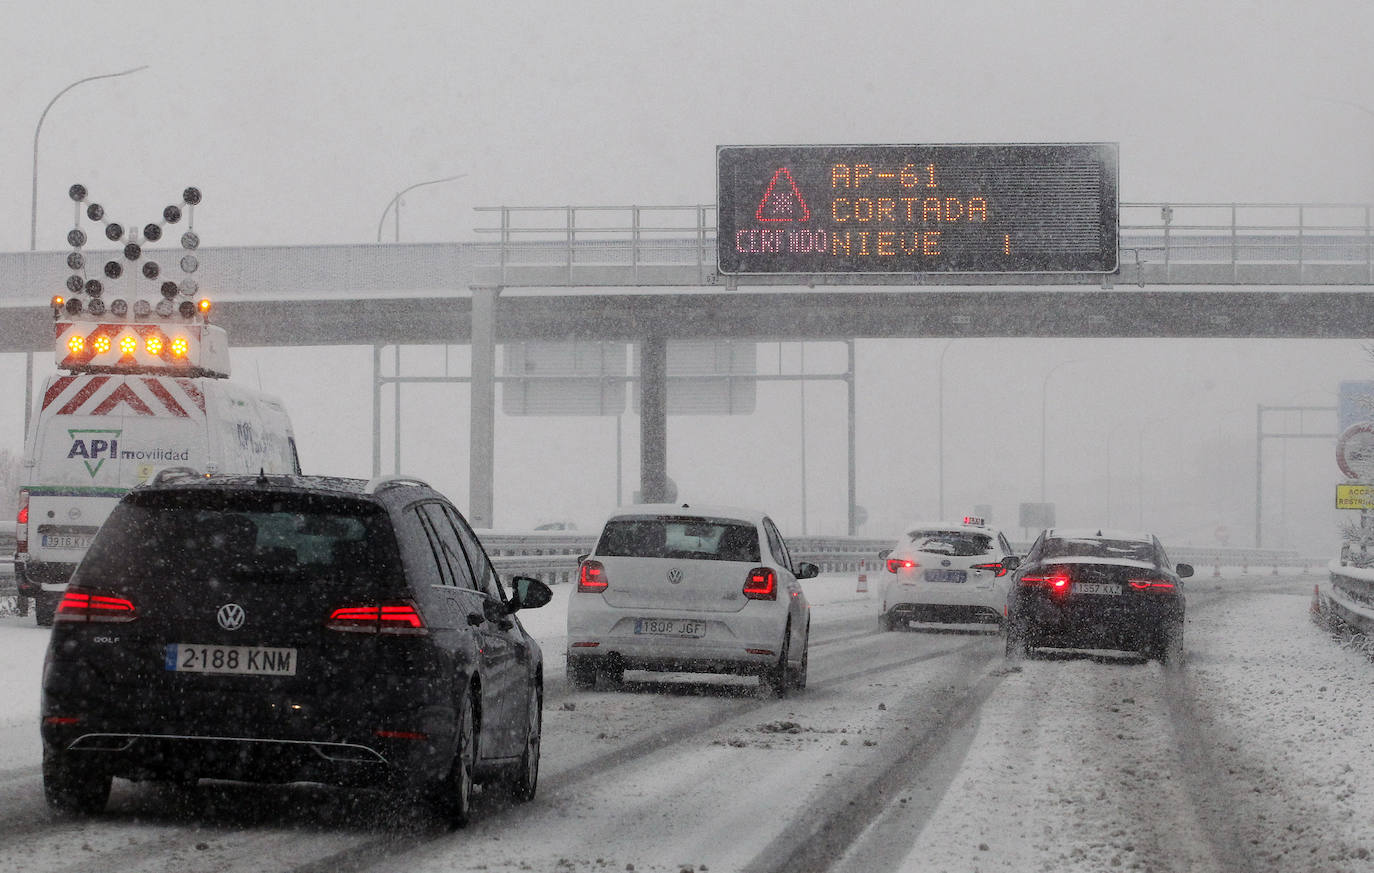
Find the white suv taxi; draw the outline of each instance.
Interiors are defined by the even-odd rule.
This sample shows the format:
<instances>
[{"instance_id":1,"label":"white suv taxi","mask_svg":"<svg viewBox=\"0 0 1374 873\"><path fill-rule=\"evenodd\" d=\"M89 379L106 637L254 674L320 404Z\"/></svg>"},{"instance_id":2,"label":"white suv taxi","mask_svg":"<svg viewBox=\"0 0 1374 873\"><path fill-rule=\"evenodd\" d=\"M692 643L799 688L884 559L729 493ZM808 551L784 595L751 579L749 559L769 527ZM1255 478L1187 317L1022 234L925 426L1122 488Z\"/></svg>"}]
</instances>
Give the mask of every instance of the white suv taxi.
<instances>
[{"instance_id":1,"label":"white suv taxi","mask_svg":"<svg viewBox=\"0 0 1374 873\"><path fill-rule=\"evenodd\" d=\"M620 683L625 670L757 675L777 697L805 687L808 661L809 605L798 581L818 575L816 564L794 563L776 525L763 513L748 509L652 504L624 509L607 520L593 552L581 561L578 585L569 602L567 617L567 674L574 689L591 689L599 677L612 685Z\"/></svg>"},{"instance_id":2,"label":"white suv taxi","mask_svg":"<svg viewBox=\"0 0 1374 873\"><path fill-rule=\"evenodd\" d=\"M889 631L921 622L1001 625L1008 588L1008 574L1018 560L1008 540L1000 531L986 525L983 518L969 516L958 523L912 523L893 548L879 553L886 565L881 626Z\"/></svg>"}]
</instances>

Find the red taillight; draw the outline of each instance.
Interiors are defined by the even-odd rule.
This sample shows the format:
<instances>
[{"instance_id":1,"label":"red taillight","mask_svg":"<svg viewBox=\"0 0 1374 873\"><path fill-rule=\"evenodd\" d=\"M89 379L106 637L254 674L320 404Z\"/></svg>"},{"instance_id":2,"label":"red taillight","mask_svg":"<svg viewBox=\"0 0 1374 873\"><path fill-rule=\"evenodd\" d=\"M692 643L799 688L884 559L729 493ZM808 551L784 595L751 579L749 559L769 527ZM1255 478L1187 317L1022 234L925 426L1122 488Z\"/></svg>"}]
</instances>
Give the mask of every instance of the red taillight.
<instances>
[{"instance_id":1,"label":"red taillight","mask_svg":"<svg viewBox=\"0 0 1374 873\"><path fill-rule=\"evenodd\" d=\"M58 622L129 622L137 619L137 611L132 601L126 598L99 591L79 587L67 589L58 605L54 618Z\"/></svg>"},{"instance_id":2,"label":"red taillight","mask_svg":"<svg viewBox=\"0 0 1374 873\"><path fill-rule=\"evenodd\" d=\"M898 558L887 558L887 571L894 574L904 570L909 570L914 569L920 566L916 561L910 559Z\"/></svg>"},{"instance_id":3,"label":"red taillight","mask_svg":"<svg viewBox=\"0 0 1374 873\"><path fill-rule=\"evenodd\" d=\"M399 730L379 729L373 732L378 738L412 740L423 741L429 739L429 735L423 732Z\"/></svg>"},{"instance_id":4,"label":"red taillight","mask_svg":"<svg viewBox=\"0 0 1374 873\"><path fill-rule=\"evenodd\" d=\"M1129 580L1130 587L1139 590L1172 591L1175 587L1173 583L1158 577L1146 577L1144 578L1134 578Z\"/></svg>"},{"instance_id":5,"label":"red taillight","mask_svg":"<svg viewBox=\"0 0 1374 873\"><path fill-rule=\"evenodd\" d=\"M999 562L990 562L981 564L973 565L973 569L980 570L986 570L994 572L996 577L1000 578L1007 573L1006 567Z\"/></svg>"},{"instance_id":6,"label":"red taillight","mask_svg":"<svg viewBox=\"0 0 1374 873\"><path fill-rule=\"evenodd\" d=\"M1067 572L1063 570L1052 570L1047 572L1026 574L1020 577L1018 584L1025 588L1038 588L1046 590L1053 594L1063 594L1068 592L1071 580Z\"/></svg>"},{"instance_id":7,"label":"red taillight","mask_svg":"<svg viewBox=\"0 0 1374 873\"><path fill-rule=\"evenodd\" d=\"M408 600L388 603L366 604L352 604L336 608L330 615L325 625L327 629L349 632L406 635L424 635L428 632L422 617L413 603Z\"/></svg>"},{"instance_id":8,"label":"red taillight","mask_svg":"<svg viewBox=\"0 0 1374 873\"><path fill-rule=\"evenodd\" d=\"M16 519L16 554L28 552L28 541L27 532L29 513L29 505L28 490L20 488L18 513Z\"/></svg>"},{"instance_id":9,"label":"red taillight","mask_svg":"<svg viewBox=\"0 0 1374 873\"><path fill-rule=\"evenodd\" d=\"M602 592L608 587L608 582L603 564L598 561L586 560L580 565L577 592Z\"/></svg>"},{"instance_id":10,"label":"red taillight","mask_svg":"<svg viewBox=\"0 0 1374 873\"><path fill-rule=\"evenodd\" d=\"M43 724L59 726L70 726L80 723L81 718L74 716L48 716L43 718Z\"/></svg>"},{"instance_id":11,"label":"red taillight","mask_svg":"<svg viewBox=\"0 0 1374 873\"><path fill-rule=\"evenodd\" d=\"M776 601L777 593L777 578L775 572L769 567L759 567L750 571L747 577L742 590L744 595L747 599Z\"/></svg>"}]
</instances>

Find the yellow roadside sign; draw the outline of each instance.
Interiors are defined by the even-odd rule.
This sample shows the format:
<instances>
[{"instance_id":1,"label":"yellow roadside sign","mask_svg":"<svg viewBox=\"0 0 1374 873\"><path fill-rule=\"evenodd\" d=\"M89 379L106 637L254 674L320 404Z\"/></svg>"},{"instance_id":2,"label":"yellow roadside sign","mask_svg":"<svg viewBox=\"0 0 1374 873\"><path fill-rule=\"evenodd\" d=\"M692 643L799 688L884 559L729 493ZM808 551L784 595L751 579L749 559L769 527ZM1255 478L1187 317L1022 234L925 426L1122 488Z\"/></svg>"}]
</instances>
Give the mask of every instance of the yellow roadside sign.
<instances>
[{"instance_id":1,"label":"yellow roadside sign","mask_svg":"<svg viewBox=\"0 0 1374 873\"><path fill-rule=\"evenodd\" d=\"M1336 509L1374 509L1374 485L1354 484L1336 484Z\"/></svg>"}]
</instances>

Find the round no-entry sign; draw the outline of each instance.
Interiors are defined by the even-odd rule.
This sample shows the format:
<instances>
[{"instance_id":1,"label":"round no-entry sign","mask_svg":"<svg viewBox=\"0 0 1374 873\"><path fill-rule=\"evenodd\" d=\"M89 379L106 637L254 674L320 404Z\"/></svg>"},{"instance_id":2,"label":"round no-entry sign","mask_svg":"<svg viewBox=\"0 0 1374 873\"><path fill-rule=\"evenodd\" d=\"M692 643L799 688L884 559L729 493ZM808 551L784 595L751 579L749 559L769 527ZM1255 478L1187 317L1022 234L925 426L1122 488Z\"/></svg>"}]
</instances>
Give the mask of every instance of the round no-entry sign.
<instances>
[{"instance_id":1,"label":"round no-entry sign","mask_svg":"<svg viewBox=\"0 0 1374 873\"><path fill-rule=\"evenodd\" d=\"M1374 422L1361 422L1350 426L1339 436L1337 444L1337 461L1341 470L1348 478L1363 481L1374 479Z\"/></svg>"}]
</instances>

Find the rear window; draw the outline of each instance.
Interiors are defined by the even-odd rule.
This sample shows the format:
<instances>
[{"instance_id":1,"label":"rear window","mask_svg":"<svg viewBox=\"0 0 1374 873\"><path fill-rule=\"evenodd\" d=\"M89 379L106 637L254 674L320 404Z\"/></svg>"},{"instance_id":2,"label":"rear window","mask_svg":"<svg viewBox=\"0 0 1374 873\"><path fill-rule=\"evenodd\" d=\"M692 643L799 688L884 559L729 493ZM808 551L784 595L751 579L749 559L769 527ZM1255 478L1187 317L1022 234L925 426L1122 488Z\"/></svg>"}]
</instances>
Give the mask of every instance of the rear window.
<instances>
[{"instance_id":1,"label":"rear window","mask_svg":"<svg viewBox=\"0 0 1374 873\"><path fill-rule=\"evenodd\" d=\"M751 524L734 521L696 518L654 517L612 520L605 525L595 553L601 556L668 558L752 562L760 562L760 549L757 529Z\"/></svg>"},{"instance_id":2,"label":"rear window","mask_svg":"<svg viewBox=\"0 0 1374 873\"><path fill-rule=\"evenodd\" d=\"M1042 558L1067 557L1093 557L1123 559L1148 562L1156 561L1153 544L1139 541L1090 538L1053 538L1045 541Z\"/></svg>"},{"instance_id":3,"label":"rear window","mask_svg":"<svg viewBox=\"0 0 1374 873\"><path fill-rule=\"evenodd\" d=\"M399 567L394 537L384 510L374 504L330 496L200 492L169 492L131 496L119 504L99 532L78 572L94 585L162 578L183 580L250 579L266 583L295 584L349 580L382 579Z\"/></svg>"},{"instance_id":4,"label":"rear window","mask_svg":"<svg viewBox=\"0 0 1374 873\"><path fill-rule=\"evenodd\" d=\"M953 556L980 556L994 553L993 538L985 534L967 531L912 530L907 534L909 541L918 551Z\"/></svg>"}]
</instances>

